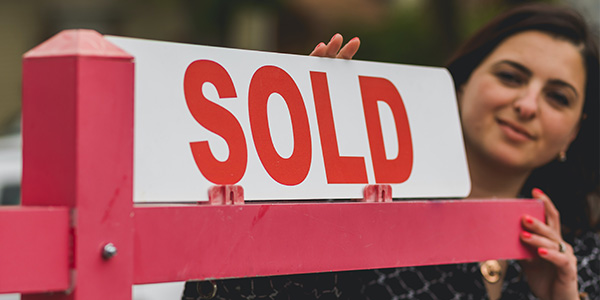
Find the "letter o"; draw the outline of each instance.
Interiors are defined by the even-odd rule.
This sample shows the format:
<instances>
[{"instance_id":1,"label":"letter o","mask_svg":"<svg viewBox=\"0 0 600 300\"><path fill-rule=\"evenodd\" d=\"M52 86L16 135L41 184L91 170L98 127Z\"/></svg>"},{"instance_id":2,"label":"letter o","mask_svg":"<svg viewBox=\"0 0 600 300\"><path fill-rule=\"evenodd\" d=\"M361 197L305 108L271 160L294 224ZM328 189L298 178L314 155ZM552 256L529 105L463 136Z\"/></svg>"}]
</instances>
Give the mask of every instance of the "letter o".
<instances>
[{"instance_id":1,"label":"letter o","mask_svg":"<svg viewBox=\"0 0 600 300\"><path fill-rule=\"evenodd\" d=\"M290 75L280 68L273 66L263 66L256 71L251 80L249 88L248 105L250 125L254 142L259 158L268 174L276 181L284 185L296 185L304 181L310 169L312 148L309 123L307 113L301 93ZM278 93L285 101L290 113L292 127L294 146L292 154L289 158L283 158L276 151L270 134L267 110L268 97L274 93Z\"/></svg>"}]
</instances>

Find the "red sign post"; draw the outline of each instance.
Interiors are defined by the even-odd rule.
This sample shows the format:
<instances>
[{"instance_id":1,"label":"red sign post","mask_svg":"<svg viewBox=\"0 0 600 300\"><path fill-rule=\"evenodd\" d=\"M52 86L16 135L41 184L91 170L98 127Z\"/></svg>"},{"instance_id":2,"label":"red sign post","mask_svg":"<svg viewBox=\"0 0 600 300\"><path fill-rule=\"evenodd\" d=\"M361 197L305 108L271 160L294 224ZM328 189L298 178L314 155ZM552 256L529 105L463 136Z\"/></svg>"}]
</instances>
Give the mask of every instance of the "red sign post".
<instances>
[{"instance_id":1,"label":"red sign post","mask_svg":"<svg viewBox=\"0 0 600 300\"><path fill-rule=\"evenodd\" d=\"M392 201L387 186L367 186L363 202L318 203L270 202L244 203L242 186L223 186L212 189L209 203L195 205L134 205L132 198L133 164L134 59L92 30L72 30L63 32L25 54L23 65L23 161L22 207L0 209L0 293L23 293L23 299L71 299L76 300L131 299L131 285L173 281L274 275L467 262L498 258L525 258L532 254L519 242L520 218L525 213L542 219L543 207L539 201L519 200L478 201L474 200Z\"/></svg>"}]
</instances>

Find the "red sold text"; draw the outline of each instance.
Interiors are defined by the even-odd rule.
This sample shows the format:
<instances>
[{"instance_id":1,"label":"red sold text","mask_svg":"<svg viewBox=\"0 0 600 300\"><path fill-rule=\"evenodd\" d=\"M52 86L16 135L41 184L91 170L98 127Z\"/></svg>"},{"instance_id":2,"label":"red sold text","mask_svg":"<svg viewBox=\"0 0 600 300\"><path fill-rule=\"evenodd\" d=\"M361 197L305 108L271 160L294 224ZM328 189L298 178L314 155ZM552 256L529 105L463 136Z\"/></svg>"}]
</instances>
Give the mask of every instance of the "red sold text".
<instances>
[{"instance_id":1,"label":"red sold text","mask_svg":"<svg viewBox=\"0 0 600 300\"><path fill-rule=\"evenodd\" d=\"M310 170L312 156L311 133L307 111L301 94L292 77L284 70L275 66L263 66L254 73L249 83L248 102L248 114L254 145L260 160L267 173L277 182L284 185L297 185L304 181ZM228 72L219 63L208 60L197 60L190 64L185 72L184 83L184 90L187 106L197 122L207 129L225 140L229 149L229 155L226 161L219 161L211 152L207 141L194 142L190 143L192 153L197 166L206 179L216 184L234 184L241 180L246 170L248 155L246 138L239 122L231 112L207 99L202 92L202 85L207 82L214 85L220 99L237 97L236 89ZM373 168L376 183L401 183L408 179L412 170L413 160L413 150L410 130L406 112L401 96L394 85L387 79L378 77L358 76ZM328 183L342 184L359 183L368 183L364 157L340 156L336 136L326 73L310 71L310 76L326 176ZM284 158L277 153L270 134L267 110L268 97L274 93L279 94L285 101L290 113L294 145L293 151L290 157ZM377 101L383 101L390 107L395 121L398 145L398 156L393 159L386 159L384 143Z\"/></svg>"}]
</instances>

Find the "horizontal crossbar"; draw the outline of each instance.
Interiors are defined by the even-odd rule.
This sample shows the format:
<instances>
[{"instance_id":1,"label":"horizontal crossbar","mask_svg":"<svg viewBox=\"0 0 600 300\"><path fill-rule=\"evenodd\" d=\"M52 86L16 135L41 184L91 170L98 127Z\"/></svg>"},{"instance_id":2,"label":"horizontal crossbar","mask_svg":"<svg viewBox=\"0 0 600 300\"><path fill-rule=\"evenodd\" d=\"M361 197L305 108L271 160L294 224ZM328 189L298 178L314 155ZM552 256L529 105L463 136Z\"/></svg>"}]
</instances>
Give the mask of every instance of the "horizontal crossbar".
<instances>
[{"instance_id":1,"label":"horizontal crossbar","mask_svg":"<svg viewBox=\"0 0 600 300\"><path fill-rule=\"evenodd\" d=\"M11 293L16 292L27 293L53 291L63 291L68 289L70 285L69 256L71 252L69 224L69 210L65 208L41 207L0 207L0 293Z\"/></svg>"},{"instance_id":2,"label":"horizontal crossbar","mask_svg":"<svg viewBox=\"0 0 600 300\"><path fill-rule=\"evenodd\" d=\"M441 264L481 261L489 259L518 259L530 257L531 253L518 241L521 230L520 219L525 213L543 220L543 205L538 200L503 200L414 201L379 203L262 203L238 205L217 205L150 207L135 207L134 283L139 284L195 279L229 278L406 266Z\"/></svg>"},{"instance_id":3,"label":"horizontal crossbar","mask_svg":"<svg viewBox=\"0 0 600 300\"><path fill-rule=\"evenodd\" d=\"M156 206L138 206L134 208L134 283L139 284L198 279L231 278L407 266L457 263L507 258L518 259L530 257L531 252L519 242L520 219L525 213L543 220L543 204L534 200L447 200L443 201L417 201L370 203L254 203L238 205ZM72 252L70 244L69 213L67 208L8 207L0 209L0 293L22 292L63 291L69 289L69 256Z\"/></svg>"}]
</instances>

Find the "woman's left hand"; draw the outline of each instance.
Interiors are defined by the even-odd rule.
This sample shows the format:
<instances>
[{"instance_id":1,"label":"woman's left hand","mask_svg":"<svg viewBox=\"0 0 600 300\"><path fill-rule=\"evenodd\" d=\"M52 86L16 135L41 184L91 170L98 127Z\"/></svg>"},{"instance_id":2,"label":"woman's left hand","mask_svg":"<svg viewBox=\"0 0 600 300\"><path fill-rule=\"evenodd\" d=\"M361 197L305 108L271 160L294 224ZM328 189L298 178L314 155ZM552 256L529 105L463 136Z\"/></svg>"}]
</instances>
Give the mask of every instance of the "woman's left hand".
<instances>
[{"instance_id":1,"label":"woman's left hand","mask_svg":"<svg viewBox=\"0 0 600 300\"><path fill-rule=\"evenodd\" d=\"M577 260L573 252L573 248L562 239L559 213L547 195L538 189L533 189L532 196L543 201L546 215L546 222L541 221L529 216L525 216L521 219L525 230L521 234L521 241L527 245L536 249L538 254L535 258L528 260L521 261L522 266L531 290L539 299L579 299L578 292L577 265Z\"/></svg>"},{"instance_id":2,"label":"woman's left hand","mask_svg":"<svg viewBox=\"0 0 600 300\"><path fill-rule=\"evenodd\" d=\"M360 41L358 37L353 38L342 48L343 38L341 34L337 33L331 38L329 43L326 44L322 42L317 45L310 55L310 56L325 57L333 58L352 59L358 50L360 46Z\"/></svg>"}]
</instances>

